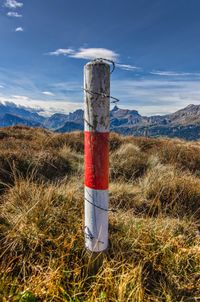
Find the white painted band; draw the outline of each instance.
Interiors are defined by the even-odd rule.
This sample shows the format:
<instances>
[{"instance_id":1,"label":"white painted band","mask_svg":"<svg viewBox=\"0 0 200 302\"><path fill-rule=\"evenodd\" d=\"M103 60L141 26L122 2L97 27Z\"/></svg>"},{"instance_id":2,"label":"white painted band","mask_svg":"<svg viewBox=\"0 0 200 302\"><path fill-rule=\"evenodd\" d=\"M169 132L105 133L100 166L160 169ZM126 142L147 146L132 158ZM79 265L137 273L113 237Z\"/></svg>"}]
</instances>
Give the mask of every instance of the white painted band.
<instances>
[{"instance_id":1,"label":"white painted band","mask_svg":"<svg viewBox=\"0 0 200 302\"><path fill-rule=\"evenodd\" d=\"M108 190L97 190L91 189L85 186L85 244L86 248L93 252L100 252L106 250L108 246L108 202L109 198L108 194Z\"/></svg>"}]
</instances>

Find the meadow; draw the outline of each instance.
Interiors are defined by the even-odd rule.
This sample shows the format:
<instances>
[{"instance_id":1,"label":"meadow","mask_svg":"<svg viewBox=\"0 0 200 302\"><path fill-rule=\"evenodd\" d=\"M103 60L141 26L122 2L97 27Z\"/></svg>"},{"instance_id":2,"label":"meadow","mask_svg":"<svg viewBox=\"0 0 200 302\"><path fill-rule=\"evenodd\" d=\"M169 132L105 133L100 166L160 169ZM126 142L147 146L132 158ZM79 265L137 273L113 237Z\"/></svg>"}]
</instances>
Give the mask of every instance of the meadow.
<instances>
[{"instance_id":1,"label":"meadow","mask_svg":"<svg viewBox=\"0 0 200 302\"><path fill-rule=\"evenodd\" d=\"M82 132L58 134L42 129L36 129L16 126L0 130L0 302L11 301L27 302L42 301L67 301L74 302L85 301L89 302L98 301L169 302L200 301L200 142L187 142L182 140L161 138L124 137L114 133L110 135L110 203L109 222L109 249L104 259L102 266L96 275L92 275L88 268L88 255L84 248L83 219L84 210L83 191L83 175L84 171L83 160L84 145Z\"/></svg>"}]
</instances>

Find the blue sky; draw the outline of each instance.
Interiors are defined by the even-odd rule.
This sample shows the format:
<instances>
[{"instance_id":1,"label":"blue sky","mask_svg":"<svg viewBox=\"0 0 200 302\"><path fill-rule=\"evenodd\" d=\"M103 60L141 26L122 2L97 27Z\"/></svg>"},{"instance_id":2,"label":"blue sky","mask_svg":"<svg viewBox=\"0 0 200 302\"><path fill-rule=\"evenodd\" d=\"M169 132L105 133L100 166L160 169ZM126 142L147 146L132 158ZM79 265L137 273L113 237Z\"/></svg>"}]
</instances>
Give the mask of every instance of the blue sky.
<instances>
[{"instance_id":1,"label":"blue sky","mask_svg":"<svg viewBox=\"0 0 200 302\"><path fill-rule=\"evenodd\" d=\"M117 67L111 78L111 89L112 95L120 99L119 107L136 109L142 114L148 115L169 113L193 103L200 104L200 0L127 0L123 1L115 0L103 0L99 1L91 0L57 0L0 0L0 102L10 102L31 107L44 109L44 114L51 114L55 112L68 112L83 107L83 67L90 59L101 56L115 60Z\"/></svg>"}]
</instances>

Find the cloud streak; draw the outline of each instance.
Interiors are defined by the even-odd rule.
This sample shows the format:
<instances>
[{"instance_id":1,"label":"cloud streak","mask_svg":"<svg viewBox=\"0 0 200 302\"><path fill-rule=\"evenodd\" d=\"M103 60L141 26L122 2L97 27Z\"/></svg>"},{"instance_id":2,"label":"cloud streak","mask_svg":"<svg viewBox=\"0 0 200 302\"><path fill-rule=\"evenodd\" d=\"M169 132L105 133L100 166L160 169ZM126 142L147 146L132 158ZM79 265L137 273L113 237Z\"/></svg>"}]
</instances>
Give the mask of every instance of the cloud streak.
<instances>
[{"instance_id":1,"label":"cloud streak","mask_svg":"<svg viewBox=\"0 0 200 302\"><path fill-rule=\"evenodd\" d=\"M22 16L22 15L16 12L8 12L7 15L8 17L21 18Z\"/></svg>"},{"instance_id":2,"label":"cloud streak","mask_svg":"<svg viewBox=\"0 0 200 302\"><path fill-rule=\"evenodd\" d=\"M53 56L61 56L59 55L67 56L74 53L74 50L72 49L69 48L65 49L58 49L52 52L47 53L48 55Z\"/></svg>"},{"instance_id":3,"label":"cloud streak","mask_svg":"<svg viewBox=\"0 0 200 302\"><path fill-rule=\"evenodd\" d=\"M70 48L65 48L67 49L58 49L52 52L49 52L48 55L53 55L57 56L61 55L68 56L72 58L79 59L85 59L92 60L98 58L102 58L111 60L115 61L118 59L119 55L115 52L109 49L103 48L80 48L79 50L75 50Z\"/></svg>"},{"instance_id":4,"label":"cloud streak","mask_svg":"<svg viewBox=\"0 0 200 302\"><path fill-rule=\"evenodd\" d=\"M16 29L15 27L15 32L23 32L25 30L21 27L17 27Z\"/></svg>"},{"instance_id":5,"label":"cloud streak","mask_svg":"<svg viewBox=\"0 0 200 302\"><path fill-rule=\"evenodd\" d=\"M91 59L101 58L115 61L118 59L119 55L115 52L109 49L101 48L80 48L79 51L75 52L71 55L70 56L77 59L86 59L93 60Z\"/></svg>"},{"instance_id":6,"label":"cloud streak","mask_svg":"<svg viewBox=\"0 0 200 302\"><path fill-rule=\"evenodd\" d=\"M154 70L156 71L151 71L150 74L155 75L167 77L178 77L193 76L200 76L200 73L196 73L184 72L168 71L158 71Z\"/></svg>"},{"instance_id":7,"label":"cloud streak","mask_svg":"<svg viewBox=\"0 0 200 302\"><path fill-rule=\"evenodd\" d=\"M124 107L132 108L140 111L140 113L148 115L159 114L164 114L171 113L190 104L200 104L200 86L198 80L182 80L177 81L165 79L142 79L138 80L114 80L111 87L112 89L111 94L119 98L122 101L118 104Z\"/></svg>"},{"instance_id":8,"label":"cloud streak","mask_svg":"<svg viewBox=\"0 0 200 302\"><path fill-rule=\"evenodd\" d=\"M5 7L12 9L20 8L24 5L23 4L22 2L19 2L15 0L6 0L4 4Z\"/></svg>"},{"instance_id":9,"label":"cloud streak","mask_svg":"<svg viewBox=\"0 0 200 302\"><path fill-rule=\"evenodd\" d=\"M120 64L118 63L115 65L123 70L130 71L134 71L141 70L141 68L136 66L124 64Z\"/></svg>"},{"instance_id":10,"label":"cloud streak","mask_svg":"<svg viewBox=\"0 0 200 302\"><path fill-rule=\"evenodd\" d=\"M48 96L55 96L55 94L49 91L43 91L42 94Z\"/></svg>"}]
</instances>

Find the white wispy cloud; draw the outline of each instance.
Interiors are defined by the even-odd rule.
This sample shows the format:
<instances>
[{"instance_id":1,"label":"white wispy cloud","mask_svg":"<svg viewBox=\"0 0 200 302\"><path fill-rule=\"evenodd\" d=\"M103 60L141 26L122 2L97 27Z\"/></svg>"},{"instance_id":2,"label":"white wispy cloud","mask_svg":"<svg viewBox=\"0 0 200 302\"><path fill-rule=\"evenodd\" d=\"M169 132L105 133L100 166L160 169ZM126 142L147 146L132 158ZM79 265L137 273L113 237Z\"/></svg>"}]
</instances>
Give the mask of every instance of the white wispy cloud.
<instances>
[{"instance_id":1,"label":"white wispy cloud","mask_svg":"<svg viewBox=\"0 0 200 302\"><path fill-rule=\"evenodd\" d=\"M6 0L4 4L4 6L9 8L12 9L20 8L24 5L23 4L22 2L19 2L15 0Z\"/></svg>"},{"instance_id":2,"label":"white wispy cloud","mask_svg":"<svg viewBox=\"0 0 200 302\"><path fill-rule=\"evenodd\" d=\"M74 53L70 55L71 57L79 59L88 59L90 60L98 58L102 58L111 60L115 61L118 59L119 55L115 52L109 49L103 48L80 48L79 50L74 52Z\"/></svg>"},{"instance_id":3,"label":"white wispy cloud","mask_svg":"<svg viewBox=\"0 0 200 302\"><path fill-rule=\"evenodd\" d=\"M66 92L81 92L82 90L82 83L80 82L71 81L67 81L65 82L59 82L52 84L53 89L57 91L55 92L59 92L58 93L63 91Z\"/></svg>"},{"instance_id":4,"label":"white wispy cloud","mask_svg":"<svg viewBox=\"0 0 200 302\"><path fill-rule=\"evenodd\" d=\"M17 27L16 29L15 27L15 32L23 32L25 30L21 27Z\"/></svg>"},{"instance_id":5,"label":"white wispy cloud","mask_svg":"<svg viewBox=\"0 0 200 302\"><path fill-rule=\"evenodd\" d=\"M24 101L28 101L30 98L28 96L20 95L13 95L10 97L16 100Z\"/></svg>"},{"instance_id":6,"label":"white wispy cloud","mask_svg":"<svg viewBox=\"0 0 200 302\"><path fill-rule=\"evenodd\" d=\"M66 56L67 56L74 53L74 50L69 48L65 49L58 49L52 52L47 53L48 55L57 56L61 55Z\"/></svg>"},{"instance_id":7,"label":"white wispy cloud","mask_svg":"<svg viewBox=\"0 0 200 302\"><path fill-rule=\"evenodd\" d=\"M18 106L22 106L35 109L40 114L45 116L49 116L55 113L66 113L66 114L73 111L77 109L83 108L83 103L74 103L65 99L66 100L60 101L54 101L56 100L49 101L45 101L41 99L30 98L30 97L23 95L14 95L9 97L7 96L0 96L0 103L13 103L17 105Z\"/></svg>"},{"instance_id":8,"label":"white wispy cloud","mask_svg":"<svg viewBox=\"0 0 200 302\"><path fill-rule=\"evenodd\" d=\"M141 70L141 68L136 66L131 65L127 64L129 65L125 64L121 64L117 63L116 66L124 70L129 71L134 71Z\"/></svg>"},{"instance_id":9,"label":"white wispy cloud","mask_svg":"<svg viewBox=\"0 0 200 302\"><path fill-rule=\"evenodd\" d=\"M49 91L43 91L42 94L48 96L55 96L55 94Z\"/></svg>"},{"instance_id":10,"label":"white wispy cloud","mask_svg":"<svg viewBox=\"0 0 200 302\"><path fill-rule=\"evenodd\" d=\"M0 88L4 88L4 86L0 84Z\"/></svg>"},{"instance_id":11,"label":"white wispy cloud","mask_svg":"<svg viewBox=\"0 0 200 302\"><path fill-rule=\"evenodd\" d=\"M111 60L115 61L118 59L119 55L115 52L109 49L103 48L81 48L77 50L74 50L70 48L65 48L67 49L58 49L52 52L49 52L48 55L56 55L54 56L62 55L67 56L78 59L87 59L91 60L97 58L102 58Z\"/></svg>"},{"instance_id":12,"label":"white wispy cloud","mask_svg":"<svg viewBox=\"0 0 200 302\"><path fill-rule=\"evenodd\" d=\"M68 48L64 49L58 49L54 51L47 53L48 55L55 56L67 56L71 58L77 59L81 59L92 60L97 58L101 58L110 60L115 62L117 67L123 70L130 71L137 71L141 70L141 68L133 65L127 64L122 64L118 62L119 58L119 54L112 50L104 48L80 48L77 50L71 48Z\"/></svg>"},{"instance_id":13,"label":"white wispy cloud","mask_svg":"<svg viewBox=\"0 0 200 302\"><path fill-rule=\"evenodd\" d=\"M156 70L154 71L149 72L154 75L163 76L175 77L192 76L200 76L200 73L183 72L169 71L159 71Z\"/></svg>"},{"instance_id":14,"label":"white wispy cloud","mask_svg":"<svg viewBox=\"0 0 200 302\"><path fill-rule=\"evenodd\" d=\"M21 18L22 16L22 15L16 12L9 12L8 11L7 16L17 18Z\"/></svg>"},{"instance_id":15,"label":"white wispy cloud","mask_svg":"<svg viewBox=\"0 0 200 302\"><path fill-rule=\"evenodd\" d=\"M130 108L138 110L141 114L145 115L164 114L171 113L190 104L200 105L200 89L199 80L185 80L185 79L177 81L163 78L164 79L152 79L116 80L112 80L111 91L111 95L112 95L120 99L119 106L122 106L126 108Z\"/></svg>"}]
</instances>

